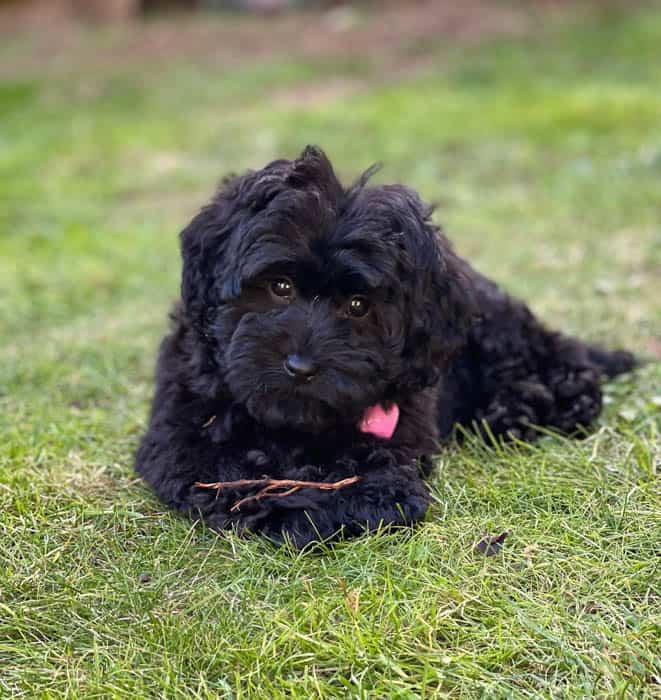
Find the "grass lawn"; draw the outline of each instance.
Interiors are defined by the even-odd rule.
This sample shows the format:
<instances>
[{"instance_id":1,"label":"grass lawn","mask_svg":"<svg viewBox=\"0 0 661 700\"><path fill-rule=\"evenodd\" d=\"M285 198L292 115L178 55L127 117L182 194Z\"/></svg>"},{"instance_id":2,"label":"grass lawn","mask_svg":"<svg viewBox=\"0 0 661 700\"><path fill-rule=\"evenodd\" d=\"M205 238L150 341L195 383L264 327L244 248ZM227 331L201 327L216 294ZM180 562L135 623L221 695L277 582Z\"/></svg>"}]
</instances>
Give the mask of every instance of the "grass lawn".
<instances>
[{"instance_id":1,"label":"grass lawn","mask_svg":"<svg viewBox=\"0 0 661 700\"><path fill-rule=\"evenodd\" d=\"M42 75L30 69L34 36L0 43L0 65L27 66L0 81L0 697L354 698L483 697L496 698L661 697L661 368L661 7L544 24L543 30L478 43L428 42L415 47L416 69L400 74L361 57L280 58L224 68L209 60L96 66L93 57L113 42L113 34L93 29L60 62L44 60ZM377 180L406 182L439 204L437 215L460 252L558 327L608 345L631 348L654 362L607 387L606 410L596 431L580 443L550 436L536 445L489 449L475 441L440 455L428 521L409 534L382 534L340 544L319 553L278 550L262 540L221 536L165 510L132 473L132 455L146 420L155 354L179 280L178 232L223 174L295 154L309 141L324 147L347 180L377 159L386 165ZM471 546L485 533L510 532L498 556L475 556Z\"/></svg>"}]
</instances>

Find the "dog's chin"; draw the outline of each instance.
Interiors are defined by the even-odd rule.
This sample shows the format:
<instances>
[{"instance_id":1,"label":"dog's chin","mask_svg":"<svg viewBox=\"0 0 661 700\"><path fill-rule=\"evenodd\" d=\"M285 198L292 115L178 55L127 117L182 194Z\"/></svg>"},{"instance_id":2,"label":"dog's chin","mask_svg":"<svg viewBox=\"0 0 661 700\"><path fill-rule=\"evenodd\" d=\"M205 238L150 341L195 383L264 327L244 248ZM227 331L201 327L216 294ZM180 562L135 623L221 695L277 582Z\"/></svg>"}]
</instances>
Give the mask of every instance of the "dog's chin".
<instances>
[{"instance_id":1,"label":"dog's chin","mask_svg":"<svg viewBox=\"0 0 661 700\"><path fill-rule=\"evenodd\" d=\"M317 399L293 394L273 392L269 394L250 396L245 403L248 413L260 424L272 429L289 430L316 435L336 430L343 422L341 413L335 410L329 405Z\"/></svg>"}]
</instances>

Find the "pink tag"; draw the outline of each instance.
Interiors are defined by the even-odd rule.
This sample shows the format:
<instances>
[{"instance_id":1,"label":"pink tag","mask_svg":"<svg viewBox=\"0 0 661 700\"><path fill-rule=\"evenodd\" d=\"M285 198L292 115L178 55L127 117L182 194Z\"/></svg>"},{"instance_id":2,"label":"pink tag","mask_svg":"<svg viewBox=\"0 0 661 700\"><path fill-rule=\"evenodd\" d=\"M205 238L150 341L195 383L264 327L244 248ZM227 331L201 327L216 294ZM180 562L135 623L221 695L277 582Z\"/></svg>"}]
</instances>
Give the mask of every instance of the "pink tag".
<instances>
[{"instance_id":1,"label":"pink tag","mask_svg":"<svg viewBox=\"0 0 661 700\"><path fill-rule=\"evenodd\" d=\"M399 409L397 404L393 404L389 410L385 411L379 403L366 410L359 425L359 431L366 433L370 433L382 439L390 439L395 431L399 417Z\"/></svg>"}]
</instances>

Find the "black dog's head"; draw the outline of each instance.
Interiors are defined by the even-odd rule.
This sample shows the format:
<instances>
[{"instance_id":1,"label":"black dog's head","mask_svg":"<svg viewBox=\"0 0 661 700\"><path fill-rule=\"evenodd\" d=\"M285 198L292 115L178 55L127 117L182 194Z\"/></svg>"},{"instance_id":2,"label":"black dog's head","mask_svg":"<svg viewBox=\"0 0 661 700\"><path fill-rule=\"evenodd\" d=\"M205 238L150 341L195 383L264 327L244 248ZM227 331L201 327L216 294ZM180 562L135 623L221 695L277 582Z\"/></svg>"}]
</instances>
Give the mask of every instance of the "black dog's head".
<instances>
[{"instance_id":1,"label":"black dog's head","mask_svg":"<svg viewBox=\"0 0 661 700\"><path fill-rule=\"evenodd\" d=\"M413 191L401 186L367 186L367 175L345 190L322 151L309 146L296 161L278 160L257 171L229 180L182 233L184 312L209 350L227 388L258 422L270 427L286 427L318 433L332 427L354 425L367 408L377 403L389 404L435 383L446 362L463 340L469 317L465 283L460 262L430 219L431 210Z\"/></svg>"}]
</instances>

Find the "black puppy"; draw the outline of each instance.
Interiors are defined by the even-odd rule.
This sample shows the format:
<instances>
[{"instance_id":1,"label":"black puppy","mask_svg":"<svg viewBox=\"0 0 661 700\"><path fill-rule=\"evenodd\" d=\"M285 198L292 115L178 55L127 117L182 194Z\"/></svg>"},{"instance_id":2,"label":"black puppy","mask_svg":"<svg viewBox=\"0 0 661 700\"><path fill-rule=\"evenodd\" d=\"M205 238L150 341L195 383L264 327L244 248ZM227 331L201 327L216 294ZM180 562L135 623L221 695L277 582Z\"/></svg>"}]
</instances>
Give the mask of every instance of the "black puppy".
<instances>
[{"instance_id":1,"label":"black puppy","mask_svg":"<svg viewBox=\"0 0 661 700\"><path fill-rule=\"evenodd\" d=\"M278 160L259 170L229 180L180 235L183 259L182 300L173 313L173 329L161 345L150 424L137 453L136 469L165 503L204 519L211 527L263 533L277 542L287 537L298 546L339 533L354 534L389 524L410 524L424 517L430 499L423 478L430 473L433 455L458 422L498 436L534 439L537 425L569 434L591 423L601 409L600 379L631 369L634 359L626 352L606 352L543 327L522 302L515 301L457 256L430 218L431 208L404 186L367 186L369 172L348 190L341 185L323 151L309 146L296 161ZM337 489L294 488L285 497L277 490L253 499L265 484L208 489L196 483L266 478L332 482L358 476L355 482Z\"/></svg>"}]
</instances>

